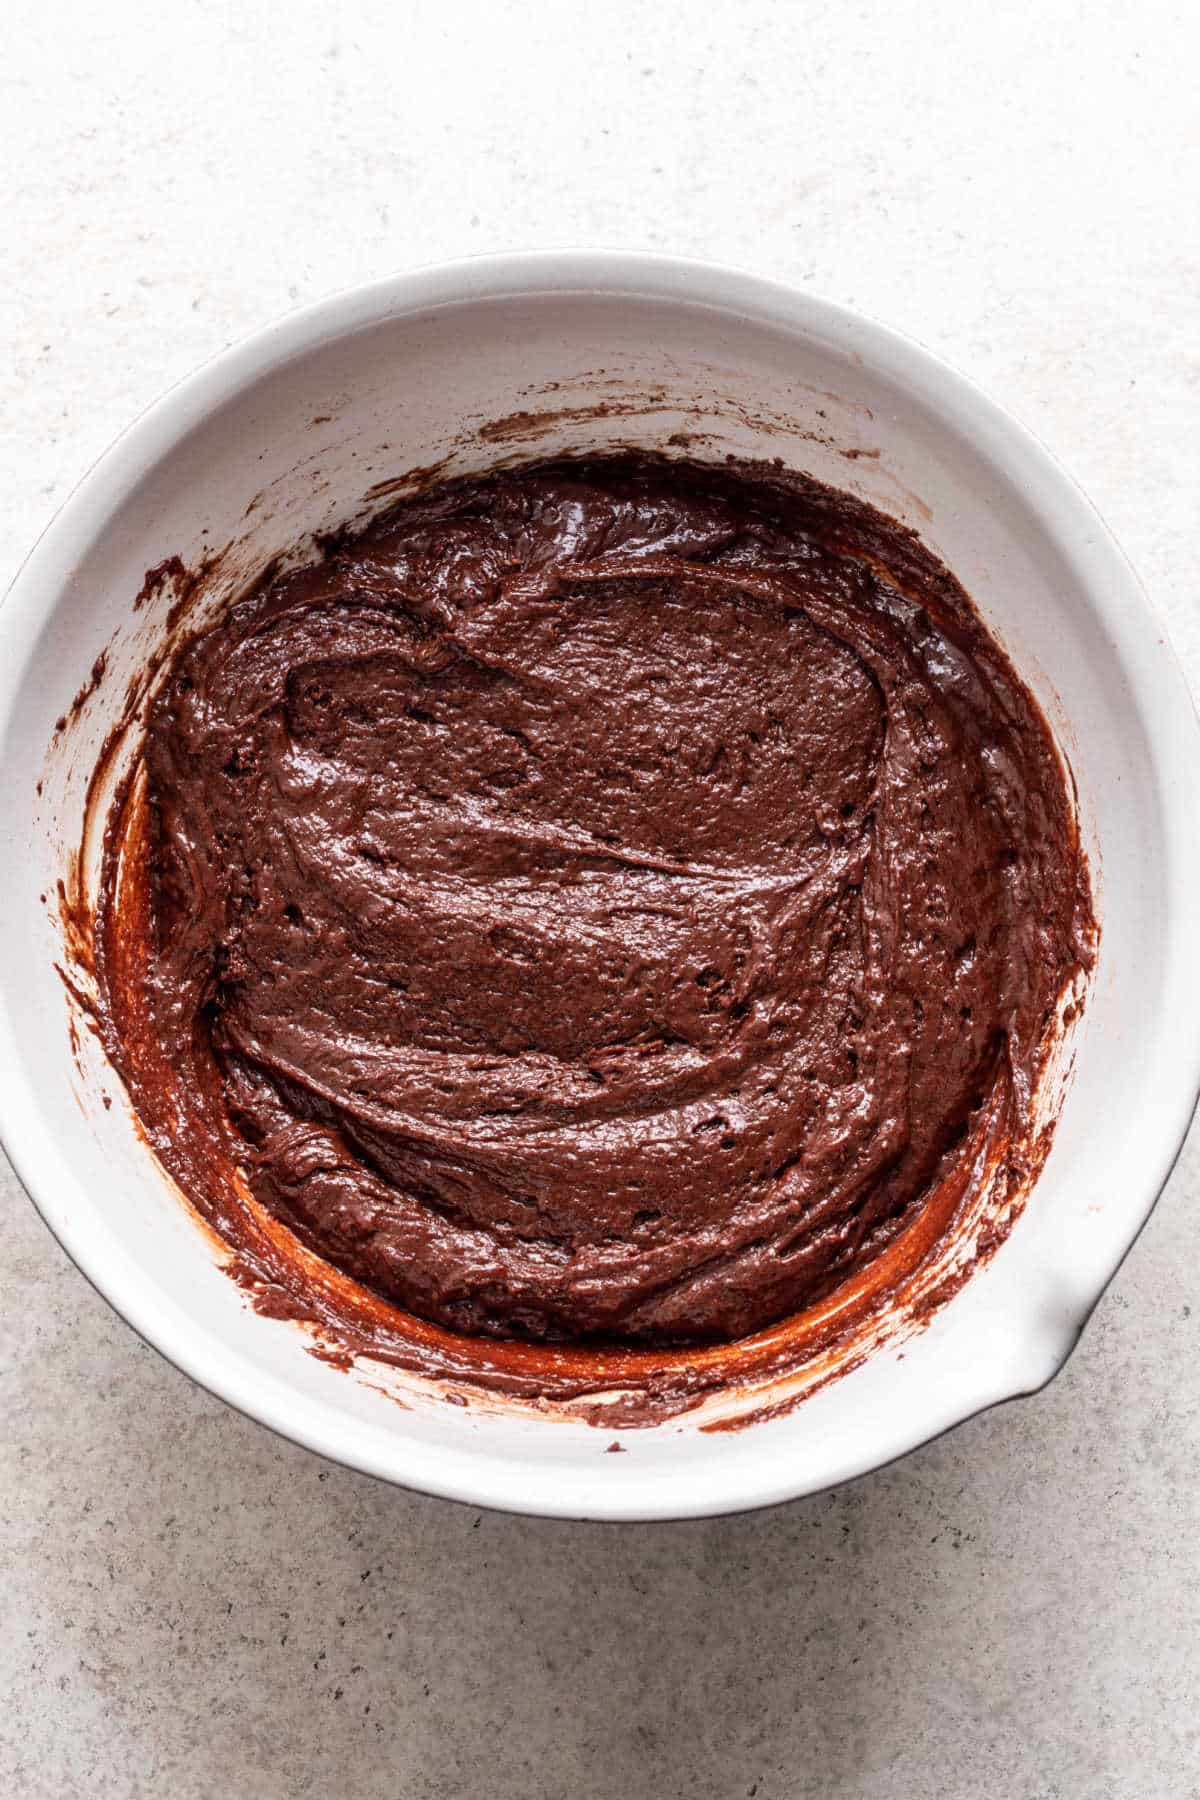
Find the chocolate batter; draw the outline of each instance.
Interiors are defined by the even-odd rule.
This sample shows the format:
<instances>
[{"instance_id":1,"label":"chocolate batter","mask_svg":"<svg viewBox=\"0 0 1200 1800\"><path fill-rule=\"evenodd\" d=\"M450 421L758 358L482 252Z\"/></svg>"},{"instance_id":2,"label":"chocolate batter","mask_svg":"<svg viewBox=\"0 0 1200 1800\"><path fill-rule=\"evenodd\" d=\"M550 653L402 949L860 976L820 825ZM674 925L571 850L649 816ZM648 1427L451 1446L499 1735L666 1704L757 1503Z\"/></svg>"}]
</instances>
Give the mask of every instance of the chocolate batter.
<instances>
[{"instance_id":1,"label":"chocolate batter","mask_svg":"<svg viewBox=\"0 0 1200 1800\"><path fill-rule=\"evenodd\" d=\"M181 650L161 685L145 731L142 879L127 914L115 879L125 807L115 823L99 961L119 1065L159 1151L195 1186L199 1145L242 1166L256 1200L325 1260L419 1318L469 1335L615 1345L723 1343L806 1307L872 1262L955 1174L970 1187L982 1114L1015 1185L1028 1167L1032 1100L1061 995L1091 958L1089 882L1060 765L1038 708L955 581L910 533L851 497L762 465L716 466L625 456L544 464L445 485L329 550L321 564L267 581Z\"/></svg>"}]
</instances>

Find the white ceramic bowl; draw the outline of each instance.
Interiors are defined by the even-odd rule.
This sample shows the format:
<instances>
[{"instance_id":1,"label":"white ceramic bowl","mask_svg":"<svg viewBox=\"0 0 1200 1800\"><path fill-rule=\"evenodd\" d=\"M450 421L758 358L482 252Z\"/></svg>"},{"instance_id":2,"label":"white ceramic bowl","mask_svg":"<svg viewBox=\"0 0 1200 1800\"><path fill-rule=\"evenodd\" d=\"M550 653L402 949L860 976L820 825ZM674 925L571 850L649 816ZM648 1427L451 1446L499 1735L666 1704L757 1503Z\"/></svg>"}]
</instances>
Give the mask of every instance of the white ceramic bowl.
<instances>
[{"instance_id":1,"label":"white ceramic bowl","mask_svg":"<svg viewBox=\"0 0 1200 1800\"><path fill-rule=\"evenodd\" d=\"M1195 928L1200 849L1193 808L1200 762L1196 719L1162 624L1089 504L1029 434L927 352L863 317L779 285L695 263L603 251L489 257L387 279L300 311L201 369L147 412L92 470L34 549L0 612L0 846L0 1132L13 1163L48 1224L81 1269L141 1334L208 1389L287 1436L355 1468L440 1495L534 1513L616 1519L712 1514L799 1496L881 1464L992 1403L1039 1387L1058 1370L1153 1204L1188 1126L1200 1071L1200 949ZM150 565L238 540L250 562L356 512L371 485L452 452L455 470L521 454L618 442L659 445L678 430L707 433L696 453L779 456L913 524L961 579L1038 695L1074 770L1102 925L1101 955L1054 1146L1026 1210L1000 1251L918 1335L884 1349L786 1414L731 1433L704 1433L687 1421L621 1434L627 1455L604 1455L610 1437L586 1425L416 1399L404 1410L368 1384L307 1354L300 1330L251 1311L139 1138L100 1055L88 1033L72 1057L67 996L53 965L64 955L52 893L80 833L87 776L131 674L163 625L131 604ZM106 647L110 670L55 751L53 729Z\"/></svg>"}]
</instances>

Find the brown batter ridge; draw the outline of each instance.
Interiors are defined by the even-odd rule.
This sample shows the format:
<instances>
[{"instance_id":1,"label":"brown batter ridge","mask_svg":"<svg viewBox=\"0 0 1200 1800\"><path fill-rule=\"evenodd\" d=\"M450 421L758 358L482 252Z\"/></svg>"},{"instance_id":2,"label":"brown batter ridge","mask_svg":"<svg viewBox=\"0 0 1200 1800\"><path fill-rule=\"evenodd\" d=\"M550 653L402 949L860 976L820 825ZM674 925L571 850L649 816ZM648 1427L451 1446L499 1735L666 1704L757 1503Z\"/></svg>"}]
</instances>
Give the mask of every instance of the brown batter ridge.
<instances>
[{"instance_id":1,"label":"brown batter ridge","mask_svg":"<svg viewBox=\"0 0 1200 1800\"><path fill-rule=\"evenodd\" d=\"M96 957L107 1041L149 1138L186 1193L291 1311L282 1245L304 1244L313 1316L331 1320L354 1282L368 1288L358 1320L387 1318L439 1367L471 1370L471 1338L610 1349L609 1374L632 1370L626 1351L730 1343L837 1296L927 1218L939 1233L1000 1161L1014 1190L1046 1150L1033 1103L1061 998L1090 963L1095 935L1089 884L1063 770L1038 707L956 581L911 532L854 498L766 464L703 465L634 454L542 463L434 487L305 569L268 579L178 651L152 702L140 764L111 817ZM537 1354L498 1343L483 1359L497 1380L538 1392ZM586 1389L585 1363L548 1352L546 1383Z\"/></svg>"}]
</instances>

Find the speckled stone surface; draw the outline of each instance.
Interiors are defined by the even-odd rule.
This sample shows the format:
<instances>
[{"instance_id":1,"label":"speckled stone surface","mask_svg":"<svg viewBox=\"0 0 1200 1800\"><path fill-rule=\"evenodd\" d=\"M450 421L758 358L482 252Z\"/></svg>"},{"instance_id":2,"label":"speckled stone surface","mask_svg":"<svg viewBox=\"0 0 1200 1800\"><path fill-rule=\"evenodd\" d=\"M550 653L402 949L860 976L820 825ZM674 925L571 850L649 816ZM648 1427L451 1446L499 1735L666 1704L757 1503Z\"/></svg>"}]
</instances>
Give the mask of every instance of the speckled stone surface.
<instances>
[{"instance_id":1,"label":"speckled stone surface","mask_svg":"<svg viewBox=\"0 0 1200 1800\"><path fill-rule=\"evenodd\" d=\"M744 1519L648 1528L557 1525L493 1516L392 1491L286 1445L199 1392L140 1343L75 1274L7 1173L3 1178L0 1792L17 1800L146 1795L531 1800L714 1795L772 1800L1169 1800L1200 1795L1200 1302L1194 1273L1200 1142L1195 1133L1156 1213L1059 1381L849 1488ZM578 242L671 249L741 263L857 305L920 337L1010 405L1077 474L1135 561L1200 683L1197 559L1200 207L1195 11L1153 0L982 9L945 0L884 5L535 3L179 4L143 7L23 0L9 8L0 130L6 176L0 575L7 579L40 526L120 426L193 364L297 302L397 267L481 249Z\"/></svg>"}]
</instances>

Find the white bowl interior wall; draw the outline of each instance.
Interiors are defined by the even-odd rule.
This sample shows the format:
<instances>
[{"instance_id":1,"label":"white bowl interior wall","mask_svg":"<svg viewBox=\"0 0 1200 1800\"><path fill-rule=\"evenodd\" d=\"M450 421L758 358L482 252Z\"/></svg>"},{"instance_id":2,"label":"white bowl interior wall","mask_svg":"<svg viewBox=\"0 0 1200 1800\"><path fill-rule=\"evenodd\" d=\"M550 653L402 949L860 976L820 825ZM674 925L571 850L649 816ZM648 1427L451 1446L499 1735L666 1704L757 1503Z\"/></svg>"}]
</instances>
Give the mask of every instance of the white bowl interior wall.
<instances>
[{"instance_id":1,"label":"white bowl interior wall","mask_svg":"<svg viewBox=\"0 0 1200 1800\"><path fill-rule=\"evenodd\" d=\"M0 617L0 835L6 872L0 899L0 1120L11 1156L52 1228L92 1280L145 1336L206 1386L285 1434L359 1468L444 1495L529 1511L618 1518L710 1513L805 1493L885 1461L990 1403L1041 1384L1059 1367L1164 1180L1189 1115L1198 1055L1194 923L1181 915L1198 875L1177 792L1180 769L1196 769L1196 725L1171 653L1130 572L1082 496L1025 432L924 351L859 317L755 279L664 260L586 253L481 260L379 284L300 313L202 370L140 420L85 481L28 560ZM80 1069L69 1052L62 942L51 902L69 847L78 843L90 766L132 676L163 629L162 608L131 609L147 568L176 553L189 564L235 540L242 576L305 533L325 530L360 512L372 486L449 456L448 473L565 449L663 444L676 433L702 434L692 454L771 456L866 497L916 528L959 576L1039 697L1075 774L1102 924L1101 956L1054 1147L1027 1209L1002 1249L903 1350L888 1347L784 1416L729 1433L702 1433L687 1421L621 1434L628 1455L605 1456L612 1432L418 1398L409 1408L307 1354L300 1330L251 1311L147 1150L94 1040L84 1031ZM55 726L103 650L109 667L79 720L48 755Z\"/></svg>"}]
</instances>

